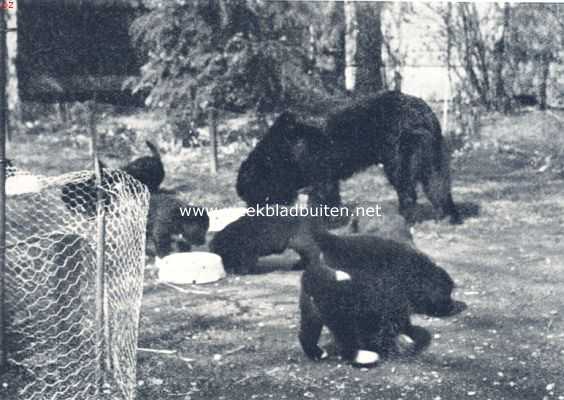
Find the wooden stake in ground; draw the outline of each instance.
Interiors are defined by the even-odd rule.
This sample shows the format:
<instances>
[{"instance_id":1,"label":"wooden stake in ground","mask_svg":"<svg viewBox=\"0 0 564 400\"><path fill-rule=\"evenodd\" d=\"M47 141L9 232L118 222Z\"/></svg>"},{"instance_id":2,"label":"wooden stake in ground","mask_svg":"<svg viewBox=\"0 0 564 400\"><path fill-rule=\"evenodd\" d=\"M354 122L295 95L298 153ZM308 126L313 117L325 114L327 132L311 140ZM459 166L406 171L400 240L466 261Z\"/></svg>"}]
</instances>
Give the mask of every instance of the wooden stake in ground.
<instances>
[{"instance_id":1,"label":"wooden stake in ground","mask_svg":"<svg viewBox=\"0 0 564 400\"><path fill-rule=\"evenodd\" d=\"M99 161L97 147L97 106L95 98L88 106L89 116L90 149L92 155L96 186L96 208L97 212L96 251L96 303L97 343L100 347L98 353L98 366L101 371L110 371L111 367L111 338L108 314L109 311L106 284L105 263L105 220L104 195L102 187L103 177L103 171ZM105 384L105 374L101 372L97 378L100 389Z\"/></svg>"},{"instance_id":2,"label":"wooden stake in ground","mask_svg":"<svg viewBox=\"0 0 564 400\"><path fill-rule=\"evenodd\" d=\"M214 107L210 107L208 112L209 122L210 145L211 149L211 173L216 174L218 170L218 166L217 133L217 111Z\"/></svg>"}]
</instances>

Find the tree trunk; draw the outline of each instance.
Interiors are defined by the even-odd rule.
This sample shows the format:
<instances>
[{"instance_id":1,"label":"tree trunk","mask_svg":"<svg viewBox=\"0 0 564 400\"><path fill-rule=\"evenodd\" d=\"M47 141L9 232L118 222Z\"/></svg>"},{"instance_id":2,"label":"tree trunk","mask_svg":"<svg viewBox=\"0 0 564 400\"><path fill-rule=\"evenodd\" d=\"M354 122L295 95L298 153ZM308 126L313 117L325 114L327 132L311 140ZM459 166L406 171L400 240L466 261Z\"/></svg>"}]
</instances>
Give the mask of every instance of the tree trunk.
<instances>
[{"instance_id":1,"label":"tree trunk","mask_svg":"<svg viewBox=\"0 0 564 400\"><path fill-rule=\"evenodd\" d=\"M356 3L352 1L345 1L344 5L345 17L345 86L346 90L353 92L356 88L357 84L358 66L358 37L359 33L358 30L357 7Z\"/></svg>"},{"instance_id":2,"label":"tree trunk","mask_svg":"<svg viewBox=\"0 0 564 400\"><path fill-rule=\"evenodd\" d=\"M403 42L402 25L404 16L409 10L409 3L396 2L392 6L391 20L392 22L392 37L396 40L383 41L383 45L386 46L392 71L391 75L392 81L392 86L394 90L401 91L403 82L402 69L405 60L405 58L402 52L403 46ZM384 75L384 85L386 85L386 80Z\"/></svg>"},{"instance_id":3,"label":"tree trunk","mask_svg":"<svg viewBox=\"0 0 564 400\"><path fill-rule=\"evenodd\" d=\"M451 82L451 75L452 53L452 3L448 2L447 5L447 12L445 17L446 33L446 79L444 96L443 103L443 118L442 129L445 134L448 130L448 117L450 96Z\"/></svg>"},{"instance_id":4,"label":"tree trunk","mask_svg":"<svg viewBox=\"0 0 564 400\"><path fill-rule=\"evenodd\" d=\"M381 14L382 3L377 3L345 1L345 60L346 64L345 71L345 86L347 90L358 93L369 94L381 90L383 86L381 74L382 59L381 55L382 51Z\"/></svg>"},{"instance_id":5,"label":"tree trunk","mask_svg":"<svg viewBox=\"0 0 564 400\"><path fill-rule=\"evenodd\" d=\"M464 54L463 67L467 78L471 87L476 91L480 98L482 104L489 110L491 107L490 91L488 75L488 71L485 65L484 45L479 30L479 22L477 19L477 14L474 3L457 3L459 13L460 13L462 25L463 43L462 45ZM471 4L475 8L470 8Z\"/></svg>"},{"instance_id":6,"label":"tree trunk","mask_svg":"<svg viewBox=\"0 0 564 400\"><path fill-rule=\"evenodd\" d=\"M491 84L489 74L488 56L486 47L486 43L480 27L481 23L477 7L475 3L470 3L470 20L472 28L472 34L474 38L474 42L472 48L475 52L477 63L477 67L481 75L483 88L486 95L486 102L489 109L492 105L492 99Z\"/></svg>"},{"instance_id":7,"label":"tree trunk","mask_svg":"<svg viewBox=\"0 0 564 400\"><path fill-rule=\"evenodd\" d=\"M326 21L327 25L321 27L321 43L317 49L316 60L316 66L320 71L325 82L331 87L344 88L345 54L345 27L344 2L331 1L323 4L326 8Z\"/></svg>"},{"instance_id":8,"label":"tree trunk","mask_svg":"<svg viewBox=\"0 0 564 400\"><path fill-rule=\"evenodd\" d=\"M551 57L551 53L546 52L541 56L542 68L542 79L540 84L539 93L540 100L539 105L540 110L546 110L547 106L547 93L548 81L550 69Z\"/></svg>"},{"instance_id":9,"label":"tree trunk","mask_svg":"<svg viewBox=\"0 0 564 400\"><path fill-rule=\"evenodd\" d=\"M497 39L494 45L495 73L495 106L496 110L506 113L510 111L509 102L509 97L505 88L506 86L504 76L504 71L507 60L506 61L507 47L507 35L509 31L510 11L509 3L505 3L503 7L503 15L502 17L503 23L497 35Z\"/></svg>"}]
</instances>

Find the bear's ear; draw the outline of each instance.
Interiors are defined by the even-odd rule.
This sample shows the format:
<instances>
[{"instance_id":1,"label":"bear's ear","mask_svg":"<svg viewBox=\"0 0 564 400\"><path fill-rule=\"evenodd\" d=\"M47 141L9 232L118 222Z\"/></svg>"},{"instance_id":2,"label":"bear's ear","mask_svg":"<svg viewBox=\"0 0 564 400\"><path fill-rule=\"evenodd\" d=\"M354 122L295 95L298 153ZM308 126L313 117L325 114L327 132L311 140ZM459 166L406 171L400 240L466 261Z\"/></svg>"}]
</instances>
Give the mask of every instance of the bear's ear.
<instances>
[{"instance_id":1,"label":"bear's ear","mask_svg":"<svg viewBox=\"0 0 564 400\"><path fill-rule=\"evenodd\" d=\"M296 116L292 113L288 112L284 112L278 116L278 117L274 122L271 128L273 130L278 130L282 131L293 130L297 122Z\"/></svg>"}]
</instances>

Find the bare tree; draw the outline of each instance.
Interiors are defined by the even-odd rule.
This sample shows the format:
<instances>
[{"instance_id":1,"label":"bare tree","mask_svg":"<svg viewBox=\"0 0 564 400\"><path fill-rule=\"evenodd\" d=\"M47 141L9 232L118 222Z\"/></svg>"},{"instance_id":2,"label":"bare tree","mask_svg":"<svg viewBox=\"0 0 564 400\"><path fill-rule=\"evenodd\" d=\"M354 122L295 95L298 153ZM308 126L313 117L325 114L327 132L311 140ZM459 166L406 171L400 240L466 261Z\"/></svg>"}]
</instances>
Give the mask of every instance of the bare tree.
<instances>
[{"instance_id":1,"label":"bare tree","mask_svg":"<svg viewBox=\"0 0 564 400\"><path fill-rule=\"evenodd\" d=\"M409 42L404 40L403 33L404 23L408 21L410 16L414 14L414 7L412 3L402 2L396 2L392 3L388 3L383 7L381 19L382 23L383 38L382 43L385 51L386 61L383 63L386 69L381 70L384 77L384 85L390 85L396 90L402 91L403 74L403 70L408 54L407 46ZM389 68L392 72L386 76Z\"/></svg>"},{"instance_id":2,"label":"bare tree","mask_svg":"<svg viewBox=\"0 0 564 400\"><path fill-rule=\"evenodd\" d=\"M446 79L447 81L445 85L446 86L445 95L443 101L443 115L442 128L444 132L448 131L448 120L449 104L451 88L451 81L452 59L452 31L451 27L452 23L452 3L447 3L447 8L445 16L446 34L446 50L445 54L446 72Z\"/></svg>"},{"instance_id":3,"label":"bare tree","mask_svg":"<svg viewBox=\"0 0 564 400\"><path fill-rule=\"evenodd\" d=\"M480 20L475 3L458 3L457 8L460 16L461 26L461 40L459 44L464 55L464 71L472 86L477 92L482 104L488 109L492 107L490 74L488 66L488 61L487 50L480 26Z\"/></svg>"},{"instance_id":4,"label":"bare tree","mask_svg":"<svg viewBox=\"0 0 564 400\"><path fill-rule=\"evenodd\" d=\"M510 33L511 9L508 3L502 5L492 4L478 8L475 3L457 3L456 5L438 6L433 8L443 22L442 35L447 44L447 69L457 76L459 90L464 91L464 96L472 101L476 101L488 110L495 109L502 111L507 111L510 103L511 89L507 81L510 76L509 66L510 62Z\"/></svg>"},{"instance_id":5,"label":"bare tree","mask_svg":"<svg viewBox=\"0 0 564 400\"><path fill-rule=\"evenodd\" d=\"M536 78L538 83L537 91L540 109L546 109L548 104L548 92L551 64L558 59L559 54L564 44L564 24L562 23L561 12L562 5L554 3L544 3L542 4L518 4L513 7L513 17L516 22L511 25L513 56L516 60L517 67L523 66L529 66ZM540 71L539 75L534 73Z\"/></svg>"}]
</instances>

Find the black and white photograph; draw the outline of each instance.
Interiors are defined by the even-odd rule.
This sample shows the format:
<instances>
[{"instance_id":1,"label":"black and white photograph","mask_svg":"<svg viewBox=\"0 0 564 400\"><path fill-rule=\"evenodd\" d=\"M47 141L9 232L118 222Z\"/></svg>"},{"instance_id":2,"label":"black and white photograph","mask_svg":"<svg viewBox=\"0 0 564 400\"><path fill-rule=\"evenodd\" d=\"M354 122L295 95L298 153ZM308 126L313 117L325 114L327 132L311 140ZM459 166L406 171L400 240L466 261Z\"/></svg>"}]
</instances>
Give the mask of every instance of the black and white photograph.
<instances>
[{"instance_id":1,"label":"black and white photograph","mask_svg":"<svg viewBox=\"0 0 564 400\"><path fill-rule=\"evenodd\" d=\"M293 0L0 0L0 400L564 400L564 3L552 2Z\"/></svg>"}]
</instances>

